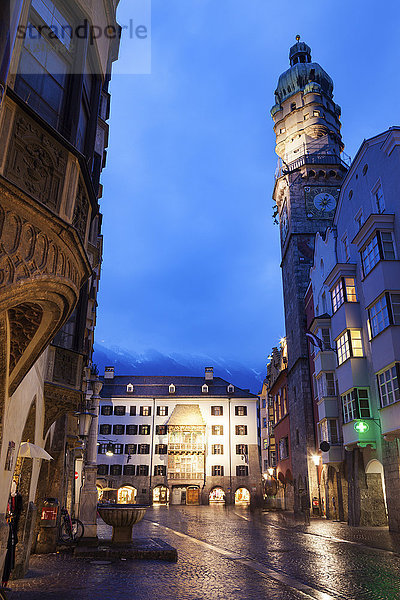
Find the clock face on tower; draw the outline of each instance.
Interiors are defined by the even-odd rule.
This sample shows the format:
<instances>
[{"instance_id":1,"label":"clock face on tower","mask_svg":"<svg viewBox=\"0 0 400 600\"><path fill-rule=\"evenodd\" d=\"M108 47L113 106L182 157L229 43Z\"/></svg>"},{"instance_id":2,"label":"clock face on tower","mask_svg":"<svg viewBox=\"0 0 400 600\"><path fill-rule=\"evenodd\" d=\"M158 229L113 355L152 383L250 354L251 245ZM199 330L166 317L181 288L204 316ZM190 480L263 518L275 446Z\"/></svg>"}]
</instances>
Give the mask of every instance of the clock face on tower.
<instances>
[{"instance_id":1,"label":"clock face on tower","mask_svg":"<svg viewBox=\"0 0 400 600\"><path fill-rule=\"evenodd\" d=\"M305 192L305 200L307 215L310 218L332 218L335 210L340 190L340 188L328 187L307 186L304 188Z\"/></svg>"},{"instance_id":2,"label":"clock face on tower","mask_svg":"<svg viewBox=\"0 0 400 600\"><path fill-rule=\"evenodd\" d=\"M281 230L281 237L283 242L284 242L287 236L289 223L288 222L287 206L286 202L282 209L280 216Z\"/></svg>"}]
</instances>

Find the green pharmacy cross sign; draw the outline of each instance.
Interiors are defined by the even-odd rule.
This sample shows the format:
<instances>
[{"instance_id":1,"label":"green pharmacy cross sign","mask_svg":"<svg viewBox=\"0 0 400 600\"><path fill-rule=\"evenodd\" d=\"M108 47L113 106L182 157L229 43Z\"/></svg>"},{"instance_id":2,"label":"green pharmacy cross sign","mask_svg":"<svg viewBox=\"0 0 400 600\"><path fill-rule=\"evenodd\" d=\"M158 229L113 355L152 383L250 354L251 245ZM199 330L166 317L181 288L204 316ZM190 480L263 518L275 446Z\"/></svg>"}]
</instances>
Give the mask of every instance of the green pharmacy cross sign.
<instances>
[{"instance_id":1,"label":"green pharmacy cross sign","mask_svg":"<svg viewBox=\"0 0 400 600\"><path fill-rule=\"evenodd\" d=\"M359 433L364 433L368 431L370 427L369 428L369 424L365 421L361 420L358 420L354 425L354 429Z\"/></svg>"}]
</instances>

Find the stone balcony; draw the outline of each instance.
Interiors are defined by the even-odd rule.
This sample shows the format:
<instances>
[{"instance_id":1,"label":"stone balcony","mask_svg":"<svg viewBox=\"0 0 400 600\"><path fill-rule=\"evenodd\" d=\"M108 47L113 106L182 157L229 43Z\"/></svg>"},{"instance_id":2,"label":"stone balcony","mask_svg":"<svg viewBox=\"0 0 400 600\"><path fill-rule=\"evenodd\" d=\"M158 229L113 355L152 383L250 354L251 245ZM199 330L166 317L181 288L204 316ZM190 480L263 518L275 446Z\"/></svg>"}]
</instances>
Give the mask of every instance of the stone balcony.
<instances>
[{"instance_id":1,"label":"stone balcony","mask_svg":"<svg viewBox=\"0 0 400 600\"><path fill-rule=\"evenodd\" d=\"M91 218L97 211L97 201L94 195L89 174L82 158L66 140L48 126L11 92L3 102L0 119L0 315L3 321L0 338L0 350L10 347L8 355L8 393L12 393L46 346L69 316L77 302L81 286L91 273L86 249Z\"/></svg>"}]
</instances>

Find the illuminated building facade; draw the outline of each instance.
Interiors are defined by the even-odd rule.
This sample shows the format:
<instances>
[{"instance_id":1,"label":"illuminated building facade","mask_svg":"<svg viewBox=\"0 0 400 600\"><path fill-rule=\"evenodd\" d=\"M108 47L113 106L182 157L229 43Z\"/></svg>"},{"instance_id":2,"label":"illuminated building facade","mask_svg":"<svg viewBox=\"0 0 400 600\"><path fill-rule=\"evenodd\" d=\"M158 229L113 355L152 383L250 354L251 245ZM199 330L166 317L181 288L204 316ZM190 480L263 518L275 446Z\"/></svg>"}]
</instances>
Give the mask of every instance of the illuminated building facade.
<instances>
[{"instance_id":1,"label":"illuminated building facade","mask_svg":"<svg viewBox=\"0 0 400 600\"><path fill-rule=\"evenodd\" d=\"M258 397L213 375L213 368L206 368L204 377L162 376L115 376L113 367L106 367L101 394L98 441L98 469L97 482L100 495L103 488L112 488L102 496L122 502L127 500L141 503L202 504L211 502L242 503L258 503L262 497L257 434L257 411Z\"/></svg>"},{"instance_id":2,"label":"illuminated building facade","mask_svg":"<svg viewBox=\"0 0 400 600\"><path fill-rule=\"evenodd\" d=\"M315 393L318 403L318 420L319 440L322 444L322 485L327 515L334 518L337 510L353 525L384 525L388 519L390 530L399 531L400 466L399 453L400 425L400 329L400 253L399 198L400 128L395 127L363 142L343 183L333 224L324 237L317 235L314 263L311 273L311 284L315 316L310 329L319 340L312 353L315 367Z\"/></svg>"}]
</instances>

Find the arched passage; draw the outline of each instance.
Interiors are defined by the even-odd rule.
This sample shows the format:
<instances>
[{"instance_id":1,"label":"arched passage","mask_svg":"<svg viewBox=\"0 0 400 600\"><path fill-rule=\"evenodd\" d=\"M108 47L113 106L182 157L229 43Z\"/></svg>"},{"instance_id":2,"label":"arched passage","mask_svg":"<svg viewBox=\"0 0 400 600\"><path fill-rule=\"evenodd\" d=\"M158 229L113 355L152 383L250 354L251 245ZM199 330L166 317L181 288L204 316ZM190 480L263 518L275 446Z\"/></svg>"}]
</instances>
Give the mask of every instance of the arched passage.
<instances>
[{"instance_id":1,"label":"arched passage","mask_svg":"<svg viewBox=\"0 0 400 600\"><path fill-rule=\"evenodd\" d=\"M245 506L250 504L250 493L248 489L244 487L243 487L236 489L235 496L235 504L238 505L245 505Z\"/></svg>"},{"instance_id":2,"label":"arched passage","mask_svg":"<svg viewBox=\"0 0 400 600\"><path fill-rule=\"evenodd\" d=\"M225 494L224 490L220 487L215 487L210 491L209 496L209 503L212 504L224 504L225 502Z\"/></svg>"}]
</instances>

